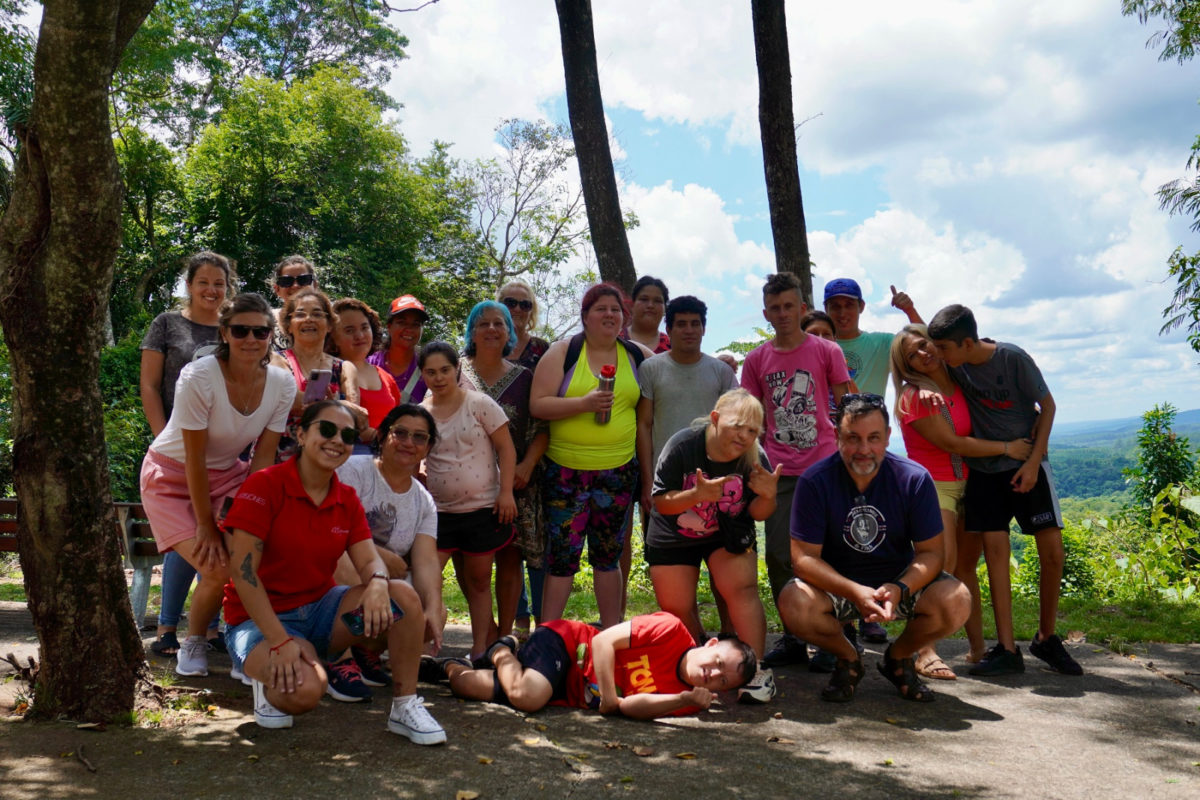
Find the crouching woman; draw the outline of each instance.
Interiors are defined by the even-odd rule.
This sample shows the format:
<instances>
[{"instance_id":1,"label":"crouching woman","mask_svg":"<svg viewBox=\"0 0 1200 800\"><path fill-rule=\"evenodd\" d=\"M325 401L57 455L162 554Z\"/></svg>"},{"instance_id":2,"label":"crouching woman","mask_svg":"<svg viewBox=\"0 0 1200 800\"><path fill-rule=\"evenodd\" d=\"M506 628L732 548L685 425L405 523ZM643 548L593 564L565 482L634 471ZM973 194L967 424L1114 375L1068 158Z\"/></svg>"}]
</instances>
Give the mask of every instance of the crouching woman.
<instances>
[{"instance_id":1,"label":"crouching woman","mask_svg":"<svg viewBox=\"0 0 1200 800\"><path fill-rule=\"evenodd\" d=\"M420 744L440 744L447 738L415 692L425 624L421 601L413 588L401 580L392 580L372 541L363 508L354 490L341 483L334 472L350 456L357 435L353 414L338 400L323 400L304 409L297 435L298 453L290 460L256 473L242 486L224 523L231 532L231 582L226 586L224 603L229 648L252 680L255 720L261 727L290 728L293 715L313 710L325 692L328 679L319 659L355 644L374 642L389 649L394 689L387 729ZM335 585L334 572L341 554L347 552L362 581L353 587ZM347 617L361 619L362 628L356 635L347 624Z\"/></svg>"}]
</instances>

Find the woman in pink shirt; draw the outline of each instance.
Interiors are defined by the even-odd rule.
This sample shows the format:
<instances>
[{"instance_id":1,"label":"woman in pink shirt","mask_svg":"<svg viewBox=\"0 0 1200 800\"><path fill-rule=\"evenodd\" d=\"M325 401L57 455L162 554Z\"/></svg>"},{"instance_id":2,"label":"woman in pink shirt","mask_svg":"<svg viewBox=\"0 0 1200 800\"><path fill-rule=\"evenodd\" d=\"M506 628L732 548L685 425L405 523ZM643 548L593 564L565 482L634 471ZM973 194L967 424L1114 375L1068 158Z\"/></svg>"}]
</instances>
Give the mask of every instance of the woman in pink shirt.
<instances>
[{"instance_id":1,"label":"woman in pink shirt","mask_svg":"<svg viewBox=\"0 0 1200 800\"><path fill-rule=\"evenodd\" d=\"M937 490L943 523L945 555L944 570L955 574L959 538L968 535L959 525L968 469L964 458L1004 455L1019 459L1028 458L1032 448L1030 440L1018 439L1008 442L984 440L971 437L971 422L964 393L951 377L924 325L911 323L895 335L891 348L891 371L896 394L895 418L899 423L908 457L925 467L931 474ZM972 565L966 582L972 593L972 610L966 626L970 650L967 659L974 664L984 653L979 585ZM931 648L916 655L917 673L932 679L953 680L956 673Z\"/></svg>"}]
</instances>

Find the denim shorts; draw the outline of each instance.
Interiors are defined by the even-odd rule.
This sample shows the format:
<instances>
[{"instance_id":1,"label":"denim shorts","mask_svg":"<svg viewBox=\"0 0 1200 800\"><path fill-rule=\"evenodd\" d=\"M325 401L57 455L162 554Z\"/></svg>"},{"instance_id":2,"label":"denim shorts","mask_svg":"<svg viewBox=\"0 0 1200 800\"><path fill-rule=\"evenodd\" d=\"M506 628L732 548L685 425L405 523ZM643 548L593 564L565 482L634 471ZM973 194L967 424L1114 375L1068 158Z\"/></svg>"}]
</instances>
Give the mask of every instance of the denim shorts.
<instances>
[{"instance_id":1,"label":"denim shorts","mask_svg":"<svg viewBox=\"0 0 1200 800\"><path fill-rule=\"evenodd\" d=\"M326 656L341 599L350 586L340 585L334 587L318 600L291 610L277 613L277 617L289 635L298 639L304 639L312 643L321 658ZM264 636L253 619L247 620L225 631L225 639L231 658L239 665L244 664L247 657L260 642L264 641Z\"/></svg>"}]
</instances>

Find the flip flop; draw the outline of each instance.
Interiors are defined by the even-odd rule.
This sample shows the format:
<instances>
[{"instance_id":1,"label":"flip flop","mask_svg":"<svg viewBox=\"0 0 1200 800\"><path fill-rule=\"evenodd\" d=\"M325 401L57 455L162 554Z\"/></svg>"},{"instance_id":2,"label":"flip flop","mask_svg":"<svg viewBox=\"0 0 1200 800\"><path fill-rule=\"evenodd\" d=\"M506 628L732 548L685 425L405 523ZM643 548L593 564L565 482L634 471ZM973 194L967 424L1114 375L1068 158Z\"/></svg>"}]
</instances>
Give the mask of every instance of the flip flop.
<instances>
[{"instance_id":1,"label":"flip flop","mask_svg":"<svg viewBox=\"0 0 1200 800\"><path fill-rule=\"evenodd\" d=\"M916 672L921 676L926 678L938 680L956 680L957 676L941 657L935 654L930 658L915 665Z\"/></svg>"},{"instance_id":2,"label":"flip flop","mask_svg":"<svg viewBox=\"0 0 1200 800\"><path fill-rule=\"evenodd\" d=\"M167 657L173 656L178 652L180 645L175 631L166 631L151 646L151 651L158 655Z\"/></svg>"}]
</instances>

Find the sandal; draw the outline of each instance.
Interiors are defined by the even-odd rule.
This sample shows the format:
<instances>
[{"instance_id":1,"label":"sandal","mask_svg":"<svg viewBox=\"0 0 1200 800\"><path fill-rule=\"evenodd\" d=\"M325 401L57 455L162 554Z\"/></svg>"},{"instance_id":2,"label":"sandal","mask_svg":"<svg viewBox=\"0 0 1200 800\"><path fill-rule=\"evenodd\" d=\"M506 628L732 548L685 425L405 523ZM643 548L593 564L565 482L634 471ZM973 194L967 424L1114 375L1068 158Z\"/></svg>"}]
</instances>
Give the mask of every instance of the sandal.
<instances>
[{"instance_id":1,"label":"sandal","mask_svg":"<svg viewBox=\"0 0 1200 800\"><path fill-rule=\"evenodd\" d=\"M853 698L857 685L863 677L865 672L861 658L851 662L850 660L838 658L836 662L829 684L820 692L821 699L830 702L848 702Z\"/></svg>"},{"instance_id":2,"label":"sandal","mask_svg":"<svg viewBox=\"0 0 1200 800\"><path fill-rule=\"evenodd\" d=\"M957 680L957 675L940 656L934 654L924 661L915 665L916 673L923 677L936 680Z\"/></svg>"},{"instance_id":3,"label":"sandal","mask_svg":"<svg viewBox=\"0 0 1200 800\"><path fill-rule=\"evenodd\" d=\"M931 702L935 699L934 693L918 678L912 657L900 659L895 659L890 656L891 646L883 654L883 659L877 666L880 673L892 683L899 691L901 697L907 700L924 703Z\"/></svg>"},{"instance_id":4,"label":"sandal","mask_svg":"<svg viewBox=\"0 0 1200 800\"><path fill-rule=\"evenodd\" d=\"M167 657L176 655L180 648L180 644L175 631L165 631L151 646L151 651L157 655Z\"/></svg>"}]
</instances>

